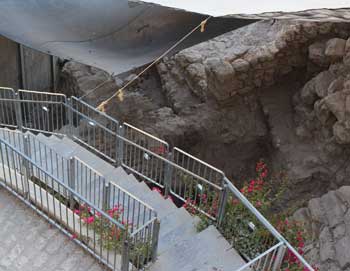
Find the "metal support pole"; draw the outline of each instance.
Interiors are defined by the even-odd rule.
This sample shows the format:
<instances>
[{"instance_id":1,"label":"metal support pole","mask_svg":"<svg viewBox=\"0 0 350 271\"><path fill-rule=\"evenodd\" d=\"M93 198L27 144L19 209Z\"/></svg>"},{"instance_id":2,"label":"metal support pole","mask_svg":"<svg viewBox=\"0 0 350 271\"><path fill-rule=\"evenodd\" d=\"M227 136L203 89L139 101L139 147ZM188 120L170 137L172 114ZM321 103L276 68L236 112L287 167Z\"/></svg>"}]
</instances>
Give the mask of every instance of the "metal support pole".
<instances>
[{"instance_id":1,"label":"metal support pole","mask_svg":"<svg viewBox=\"0 0 350 271\"><path fill-rule=\"evenodd\" d=\"M160 227L160 223L159 219L156 219L154 222L153 232L152 239L152 253L151 258L152 256L152 262L155 262L157 258L158 245L159 237Z\"/></svg>"},{"instance_id":2,"label":"metal support pole","mask_svg":"<svg viewBox=\"0 0 350 271\"><path fill-rule=\"evenodd\" d=\"M167 197L170 193L172 181L173 166L169 163L167 163L165 167L164 182L164 196ZM168 153L167 158L169 161L173 161L173 157L172 153Z\"/></svg>"},{"instance_id":3,"label":"metal support pole","mask_svg":"<svg viewBox=\"0 0 350 271\"><path fill-rule=\"evenodd\" d=\"M18 130L23 131L23 123L22 114L21 101L18 93L15 93L15 107L16 113L15 111L16 118L16 122Z\"/></svg>"},{"instance_id":4,"label":"metal support pole","mask_svg":"<svg viewBox=\"0 0 350 271\"><path fill-rule=\"evenodd\" d=\"M121 125L120 125L117 130L116 145L116 165L117 167L122 166L123 162L124 154L124 143L121 137L123 138L124 136L124 127Z\"/></svg>"},{"instance_id":5,"label":"metal support pole","mask_svg":"<svg viewBox=\"0 0 350 271\"><path fill-rule=\"evenodd\" d=\"M224 217L225 213L226 206L227 202L228 192L228 187L225 183L221 192L219 205L217 217L217 226L220 227Z\"/></svg>"},{"instance_id":6,"label":"metal support pole","mask_svg":"<svg viewBox=\"0 0 350 271\"><path fill-rule=\"evenodd\" d=\"M22 185L24 186L23 188L25 197L28 199L30 198L29 183L29 179L31 178L32 174L32 170L30 166L28 161L26 159L22 158L22 163L24 171L24 172L21 173L24 175L25 184ZM28 136L26 134L23 138L24 149L24 153L27 157L31 157L30 142L30 140Z\"/></svg>"},{"instance_id":7,"label":"metal support pole","mask_svg":"<svg viewBox=\"0 0 350 271\"><path fill-rule=\"evenodd\" d=\"M103 210L105 211L109 209L110 201L110 183L108 182L109 183L105 183L103 187Z\"/></svg>"},{"instance_id":8,"label":"metal support pole","mask_svg":"<svg viewBox=\"0 0 350 271\"><path fill-rule=\"evenodd\" d=\"M128 271L129 269L129 244L128 240L125 240L123 245L122 252L121 270L122 271Z\"/></svg>"},{"instance_id":9,"label":"metal support pole","mask_svg":"<svg viewBox=\"0 0 350 271\"><path fill-rule=\"evenodd\" d=\"M286 250L286 246L284 245L283 245L279 247L278 250L274 263L272 269L272 271L277 271L281 270L281 267Z\"/></svg>"},{"instance_id":10,"label":"metal support pole","mask_svg":"<svg viewBox=\"0 0 350 271\"><path fill-rule=\"evenodd\" d=\"M68 174L68 186L73 190L75 190L75 161L74 157L72 157L69 159ZM73 208L74 206L74 197L72 193L71 192L67 194L69 195L68 196L70 201L70 207Z\"/></svg>"}]
</instances>

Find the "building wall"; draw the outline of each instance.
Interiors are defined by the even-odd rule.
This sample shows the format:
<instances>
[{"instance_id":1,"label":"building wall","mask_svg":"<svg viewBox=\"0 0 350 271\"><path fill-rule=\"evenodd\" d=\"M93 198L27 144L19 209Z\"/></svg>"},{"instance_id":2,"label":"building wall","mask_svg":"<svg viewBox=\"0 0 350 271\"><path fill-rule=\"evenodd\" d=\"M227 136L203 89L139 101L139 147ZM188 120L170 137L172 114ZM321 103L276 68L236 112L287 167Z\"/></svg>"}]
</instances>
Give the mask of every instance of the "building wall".
<instances>
[{"instance_id":1,"label":"building wall","mask_svg":"<svg viewBox=\"0 0 350 271\"><path fill-rule=\"evenodd\" d=\"M20 67L19 48L18 44L7 39L1 36L0 37L0 86L13 88L18 89L21 85L21 78Z\"/></svg>"},{"instance_id":2,"label":"building wall","mask_svg":"<svg viewBox=\"0 0 350 271\"><path fill-rule=\"evenodd\" d=\"M21 45L4 37L0 36L0 86L9 87L16 89L20 88L32 90L52 92L55 84L56 79L54 73L53 68L57 62L56 58Z\"/></svg>"}]
</instances>

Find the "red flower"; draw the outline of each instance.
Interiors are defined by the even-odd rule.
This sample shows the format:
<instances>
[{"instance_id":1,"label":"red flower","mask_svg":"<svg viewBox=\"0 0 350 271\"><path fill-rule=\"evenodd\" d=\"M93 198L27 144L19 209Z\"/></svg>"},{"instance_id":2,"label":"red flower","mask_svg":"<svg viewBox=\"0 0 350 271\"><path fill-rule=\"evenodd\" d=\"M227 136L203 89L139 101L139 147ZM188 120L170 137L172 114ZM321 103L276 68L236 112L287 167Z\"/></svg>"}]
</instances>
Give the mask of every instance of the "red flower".
<instances>
[{"instance_id":1,"label":"red flower","mask_svg":"<svg viewBox=\"0 0 350 271\"><path fill-rule=\"evenodd\" d=\"M77 209L75 209L74 212L75 213L73 214L80 215L81 211Z\"/></svg>"},{"instance_id":2,"label":"red flower","mask_svg":"<svg viewBox=\"0 0 350 271\"><path fill-rule=\"evenodd\" d=\"M78 237L79 236L75 233L71 235L71 240L77 239Z\"/></svg>"},{"instance_id":3,"label":"red flower","mask_svg":"<svg viewBox=\"0 0 350 271\"><path fill-rule=\"evenodd\" d=\"M94 216L89 216L91 217L85 218L83 219L85 223L90 224L92 224L94 222L95 218Z\"/></svg>"}]
</instances>

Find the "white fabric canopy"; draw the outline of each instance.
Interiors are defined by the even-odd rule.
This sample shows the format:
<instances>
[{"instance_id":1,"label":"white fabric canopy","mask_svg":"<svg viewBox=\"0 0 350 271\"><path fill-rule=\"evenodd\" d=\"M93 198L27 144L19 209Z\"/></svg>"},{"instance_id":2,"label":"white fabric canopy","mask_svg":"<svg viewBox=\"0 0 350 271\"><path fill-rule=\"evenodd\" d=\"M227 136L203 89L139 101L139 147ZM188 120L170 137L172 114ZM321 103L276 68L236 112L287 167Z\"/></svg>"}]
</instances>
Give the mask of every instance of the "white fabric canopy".
<instances>
[{"instance_id":1,"label":"white fabric canopy","mask_svg":"<svg viewBox=\"0 0 350 271\"><path fill-rule=\"evenodd\" d=\"M214 16L222 16L236 14L257 14L267 12L293 12L314 9L320 9L325 8L329 9L344 8L350 8L350 0L251 0L247 1L241 0L142 0L145 2L158 4L164 6L171 7Z\"/></svg>"}]
</instances>

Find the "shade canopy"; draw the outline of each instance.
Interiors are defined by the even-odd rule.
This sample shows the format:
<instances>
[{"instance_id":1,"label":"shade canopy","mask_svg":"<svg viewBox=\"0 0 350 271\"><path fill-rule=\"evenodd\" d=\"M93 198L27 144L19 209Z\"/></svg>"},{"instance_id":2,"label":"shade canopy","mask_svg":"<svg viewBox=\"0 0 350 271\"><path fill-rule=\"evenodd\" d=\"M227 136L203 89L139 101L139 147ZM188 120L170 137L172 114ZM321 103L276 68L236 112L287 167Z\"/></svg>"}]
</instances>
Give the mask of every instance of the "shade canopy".
<instances>
[{"instance_id":1,"label":"shade canopy","mask_svg":"<svg viewBox=\"0 0 350 271\"><path fill-rule=\"evenodd\" d=\"M208 13L215 16L232 14L253 13L281 10L285 11L324 7L332 8L346 6L347 1L335 0L301 0L297 1L253 0L247 1L225 0L147 0L143 2L134 0L0 0L0 34L8 38L31 48L66 59L70 59L100 68L112 73L118 74L143 65L150 62L159 56L206 18ZM218 17L212 18L207 25L205 32L197 31L175 50L182 49L251 23L260 17L236 16ZM328 19L328 15L321 14L323 18ZM267 19L278 15L270 14Z\"/></svg>"},{"instance_id":2,"label":"shade canopy","mask_svg":"<svg viewBox=\"0 0 350 271\"><path fill-rule=\"evenodd\" d=\"M0 0L0 34L8 38L31 48L66 59L71 59L86 64L101 68L109 72L118 74L147 63L158 57L203 20L206 16L146 3L123 0ZM250 23L250 21L228 18L217 18L211 21L204 33L197 32L188 39L178 49L184 48Z\"/></svg>"}]
</instances>

